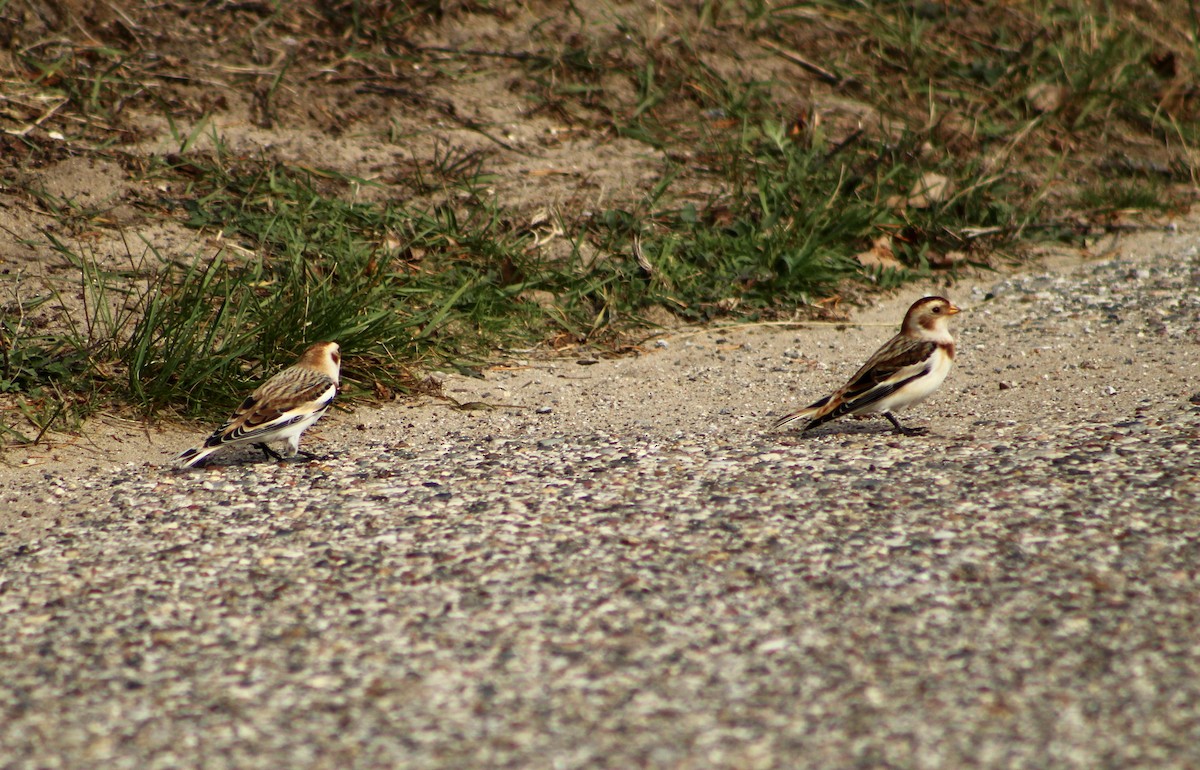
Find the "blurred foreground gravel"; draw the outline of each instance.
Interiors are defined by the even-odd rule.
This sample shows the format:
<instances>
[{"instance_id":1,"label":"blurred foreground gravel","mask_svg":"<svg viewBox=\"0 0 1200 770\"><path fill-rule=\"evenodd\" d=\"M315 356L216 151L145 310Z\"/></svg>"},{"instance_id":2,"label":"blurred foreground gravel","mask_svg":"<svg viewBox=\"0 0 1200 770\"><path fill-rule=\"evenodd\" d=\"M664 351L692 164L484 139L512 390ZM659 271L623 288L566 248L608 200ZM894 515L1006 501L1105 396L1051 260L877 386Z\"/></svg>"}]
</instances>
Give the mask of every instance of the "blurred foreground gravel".
<instances>
[{"instance_id":1,"label":"blurred foreground gravel","mask_svg":"<svg viewBox=\"0 0 1200 770\"><path fill-rule=\"evenodd\" d=\"M490 373L487 381L453 380L451 393L530 408L463 413L433 407L338 415L310 447L330 452L321 462L274 465L254 459L194 473L163 470L167 447L146 462L13 480L4 500L46 499L54 525L0 536L0 766L7 768L710 768L875 767L1182 768L1200 766L1200 388L1200 257L1182 236L1144 255L948 290L973 311L959 317L960 361L943 391L905 421L934 428L929 438L894 437L883 420L838 421L811 436L763 433L771 418L841 382L893 329L746 330L678 338L640 358ZM905 293L868 318L896 324L913 296Z\"/></svg>"}]
</instances>

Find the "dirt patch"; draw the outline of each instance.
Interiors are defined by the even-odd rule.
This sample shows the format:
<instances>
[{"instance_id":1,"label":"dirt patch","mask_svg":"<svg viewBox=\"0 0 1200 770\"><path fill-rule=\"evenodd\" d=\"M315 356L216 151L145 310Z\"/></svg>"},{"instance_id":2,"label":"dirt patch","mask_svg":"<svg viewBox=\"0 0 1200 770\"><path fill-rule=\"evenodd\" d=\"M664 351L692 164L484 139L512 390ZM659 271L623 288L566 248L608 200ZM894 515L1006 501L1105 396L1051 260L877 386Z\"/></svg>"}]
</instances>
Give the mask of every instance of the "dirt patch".
<instances>
[{"instance_id":1,"label":"dirt patch","mask_svg":"<svg viewBox=\"0 0 1200 770\"><path fill-rule=\"evenodd\" d=\"M1006 146L980 136L984 105L921 116L926 101L891 102L885 111L873 102L910 74L896 69L891 51L872 51L861 19L800 9L780 23L722 3L700 15L688 3L604 3L581 0L564 7L557 3L319 3L307 6L68 3L10 4L0 25L18 46L3 59L15 87L0 123L28 144L9 144L8 167L20 173L4 193L0 224L25 243L58 221L18 192L32 186L75 206L107 212L99 238L117 239L112 226L139 224L129 206L151 219L158 189L139 178L135 163L94 158L97 139L118 156L214 151L216 140L229 155L268 158L338 171L371 182L354 191L365 199L411 200L427 193L413 189L413 172L440 174L459 161L478 160L488 172L490 188L519 219L541 219L550 214L572 220L605 206L631 206L662 180L668 158L698 196L714 192L695 140L705 133L734 130L718 110L705 113L694 91L711 86L684 82L676 95L651 101L653 89L668 90L669 62L683 58L729 83L760 83L759 98L775 105L775 118L801 131L821 131L834 145L858 133L926 126L938 152L995 144L996 161L1041 167L1044 137ZM1094 170L1099 155L1119 159L1136 151L1136 163L1166 169L1181 159L1114 128L1092 147L1088 131L1059 136L1059 121L1045 121L1049 141L1070 150L1062 159L1071 168ZM1184 115L1191 91L1181 44L1164 29L1157 32L1158 90ZM931 6L926 35L943 28L951 40L986 39L999 11L972 7L940 17ZM619 122L644 109L673 131L662 144L624 136ZM46 254L5 246L3 267ZM1156 16L1133 3L1126 12L1143 32ZM32 69L46 60L55 64L49 75ZM125 53L111 57L100 48L106 42Z\"/></svg>"}]
</instances>

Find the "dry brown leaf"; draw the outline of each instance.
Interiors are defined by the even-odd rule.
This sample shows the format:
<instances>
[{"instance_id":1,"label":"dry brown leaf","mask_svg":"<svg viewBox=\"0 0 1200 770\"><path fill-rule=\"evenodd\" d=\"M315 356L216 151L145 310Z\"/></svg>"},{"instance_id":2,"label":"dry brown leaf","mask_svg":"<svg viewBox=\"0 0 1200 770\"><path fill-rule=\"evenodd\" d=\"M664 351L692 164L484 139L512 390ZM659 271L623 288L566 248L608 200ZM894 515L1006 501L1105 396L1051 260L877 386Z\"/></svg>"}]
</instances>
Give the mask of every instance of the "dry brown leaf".
<instances>
[{"instance_id":1,"label":"dry brown leaf","mask_svg":"<svg viewBox=\"0 0 1200 770\"><path fill-rule=\"evenodd\" d=\"M920 209L928 208L938 203L945 201L949 196L951 188L951 182L949 178L933 172L927 172L912 186L907 202L908 206Z\"/></svg>"},{"instance_id":2,"label":"dry brown leaf","mask_svg":"<svg viewBox=\"0 0 1200 770\"><path fill-rule=\"evenodd\" d=\"M927 258L930 265L935 268L948 268L966 260L968 255L964 252L959 250L951 250L943 253L932 251L928 253Z\"/></svg>"},{"instance_id":3,"label":"dry brown leaf","mask_svg":"<svg viewBox=\"0 0 1200 770\"><path fill-rule=\"evenodd\" d=\"M869 268L892 269L902 269L903 265L896 257L891 246L892 238L887 235L882 235L874 240L871 248L856 255L856 258L863 267Z\"/></svg>"}]
</instances>

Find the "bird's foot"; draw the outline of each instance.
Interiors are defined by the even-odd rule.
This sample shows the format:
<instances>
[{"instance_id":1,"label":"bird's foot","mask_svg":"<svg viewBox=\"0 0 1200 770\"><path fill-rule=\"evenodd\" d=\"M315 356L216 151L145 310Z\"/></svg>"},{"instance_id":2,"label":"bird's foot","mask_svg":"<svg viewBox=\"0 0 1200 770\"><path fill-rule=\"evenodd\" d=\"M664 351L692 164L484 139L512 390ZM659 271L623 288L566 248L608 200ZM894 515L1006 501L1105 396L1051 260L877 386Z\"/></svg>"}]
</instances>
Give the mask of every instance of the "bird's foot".
<instances>
[{"instance_id":1,"label":"bird's foot","mask_svg":"<svg viewBox=\"0 0 1200 770\"><path fill-rule=\"evenodd\" d=\"M897 432L906 436L920 436L927 435L929 431L928 427L921 427L911 428L903 426L893 414L885 412L884 415L891 423Z\"/></svg>"},{"instance_id":2,"label":"bird's foot","mask_svg":"<svg viewBox=\"0 0 1200 770\"><path fill-rule=\"evenodd\" d=\"M272 459L277 461L281 461L285 458L281 454L271 449L265 442L254 444L258 448L265 454L268 459Z\"/></svg>"}]
</instances>

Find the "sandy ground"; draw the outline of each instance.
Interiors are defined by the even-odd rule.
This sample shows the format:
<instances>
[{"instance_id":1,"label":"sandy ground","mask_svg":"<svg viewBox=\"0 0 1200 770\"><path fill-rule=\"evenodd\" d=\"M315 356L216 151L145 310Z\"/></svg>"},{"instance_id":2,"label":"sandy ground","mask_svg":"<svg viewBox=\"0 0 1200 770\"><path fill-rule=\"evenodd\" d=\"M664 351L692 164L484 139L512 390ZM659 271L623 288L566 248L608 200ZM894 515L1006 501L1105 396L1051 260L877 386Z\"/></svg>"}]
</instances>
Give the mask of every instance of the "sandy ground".
<instances>
[{"instance_id":1,"label":"sandy ground","mask_svg":"<svg viewBox=\"0 0 1200 770\"><path fill-rule=\"evenodd\" d=\"M707 435L715 442L734 442L760 434L777 417L814 399L843 382L876 347L891 336L911 301L928 293L945 294L966 310L954 320L960 355L944 389L904 418L906 423L932 426L934 437L971 435L997 425L1035 423L1050 416L1057 420L1104 420L1132 414L1145 403L1189 398L1200 386L1195 333L1187 347L1159 351L1169 358L1164 364L1130 352L1150 339L1144 331L1133 339L1101 331L1070 317L1043 320L1056 327L1045 345L1016 349L1006 341L1004 310L988 297L1007 280L1027 278L1048 283L1114 258L1150 264L1194 241L1199 224L1195 218L1169 230L1106 238L1078 251L1056 250L1020 273L980 272L952 281L907 287L854 314L854 324L780 326L745 324L722 328L681 330L646 341L640 354L618 359L582 358L507 361L487 372L483 379L441 374L446 395L473 408L459 410L442 401L426 399L375 406L351 406L334 412L305 436L305 447L318 452L367 443L425 448L459 435L518 437L578 436L597 433L668 438L684 434ZM173 455L198 439L198 434L176 425L153 425L101 415L77 435L54 435L36 447L9 449L0 458L0 528L15 538L49 527L72 510L27 492L39 479L81 479L114 466L130 464L160 474ZM887 422L877 419L835 421L825 432L885 431ZM229 453L215 463L259 461L254 453ZM812 440L783 432L780 442Z\"/></svg>"}]
</instances>

